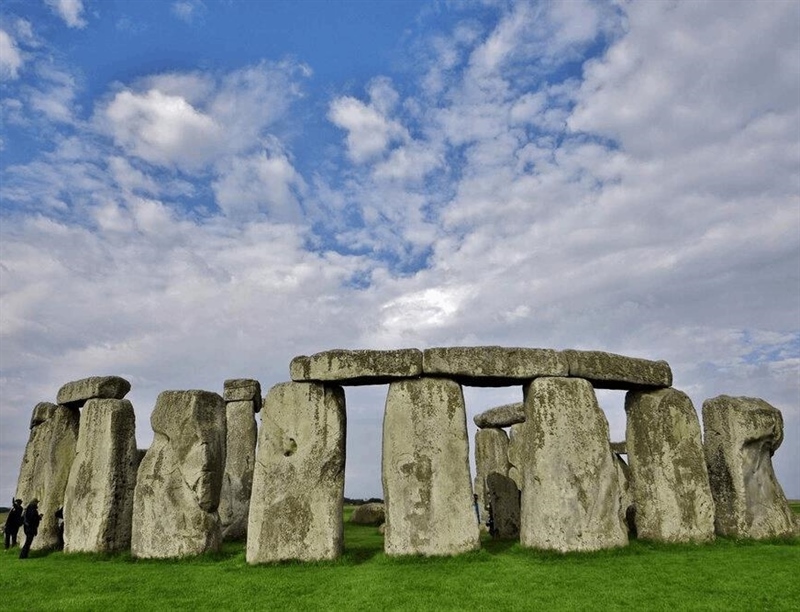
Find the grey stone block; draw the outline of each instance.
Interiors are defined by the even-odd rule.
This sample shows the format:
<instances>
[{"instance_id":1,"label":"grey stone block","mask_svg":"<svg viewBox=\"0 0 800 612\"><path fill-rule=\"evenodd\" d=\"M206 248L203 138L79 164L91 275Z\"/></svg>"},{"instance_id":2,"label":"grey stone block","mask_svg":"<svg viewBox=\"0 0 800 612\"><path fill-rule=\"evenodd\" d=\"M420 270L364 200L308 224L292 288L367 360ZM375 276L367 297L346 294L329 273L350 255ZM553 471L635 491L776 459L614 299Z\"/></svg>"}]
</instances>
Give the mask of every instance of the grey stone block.
<instances>
[{"instance_id":1,"label":"grey stone block","mask_svg":"<svg viewBox=\"0 0 800 612\"><path fill-rule=\"evenodd\" d=\"M419 377L422 372L422 352L417 349L377 350L348 350L338 349L315 354L309 357L303 356L295 357L290 364L290 373L292 380L297 382L308 381L331 382L341 385L385 384L399 379Z\"/></svg>"},{"instance_id":2,"label":"grey stone block","mask_svg":"<svg viewBox=\"0 0 800 612\"><path fill-rule=\"evenodd\" d=\"M505 386L524 383L541 376L566 376L568 371L567 361L559 352L549 349L505 347L495 346L481 346L479 347L441 347L426 349L423 353L423 371L426 376L444 376L465 385L482 387Z\"/></svg>"},{"instance_id":3,"label":"grey stone block","mask_svg":"<svg viewBox=\"0 0 800 612\"><path fill-rule=\"evenodd\" d=\"M672 374L669 364L665 361L654 361L598 351L565 350L563 353L569 364L569 376L586 379L590 381L595 388L633 390L670 387L672 383Z\"/></svg>"},{"instance_id":4,"label":"grey stone block","mask_svg":"<svg viewBox=\"0 0 800 612\"><path fill-rule=\"evenodd\" d=\"M130 382L118 376L95 376L67 383L60 388L57 395L57 403L60 404L81 407L88 399L123 399L130 390L131 386Z\"/></svg>"}]
</instances>

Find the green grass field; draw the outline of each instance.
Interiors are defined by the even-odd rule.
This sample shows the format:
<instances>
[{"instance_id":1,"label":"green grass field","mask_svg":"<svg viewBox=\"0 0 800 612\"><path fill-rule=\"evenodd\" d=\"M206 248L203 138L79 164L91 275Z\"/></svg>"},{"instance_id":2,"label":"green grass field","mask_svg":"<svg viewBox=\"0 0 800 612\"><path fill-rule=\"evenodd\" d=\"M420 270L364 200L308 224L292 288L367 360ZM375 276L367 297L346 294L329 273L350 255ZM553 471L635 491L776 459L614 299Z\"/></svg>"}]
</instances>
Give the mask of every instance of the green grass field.
<instances>
[{"instance_id":1,"label":"green grass field","mask_svg":"<svg viewBox=\"0 0 800 612\"><path fill-rule=\"evenodd\" d=\"M659 545L636 541L624 549L594 553L562 555L525 550L517 544L484 540L482 550L452 558L389 558L384 555L382 537L375 528L345 525L346 550L343 558L335 562L247 566L242 543L227 543L220 554L170 561L135 560L126 554L111 556L35 553L26 562L18 559L16 550L0 555L1 610L151 610L155 609L228 610L276 609L289 610L444 610L618 609L797 610L800 606L800 541L738 542L721 539L707 546ZM792 505L800 513L800 503Z\"/></svg>"}]
</instances>

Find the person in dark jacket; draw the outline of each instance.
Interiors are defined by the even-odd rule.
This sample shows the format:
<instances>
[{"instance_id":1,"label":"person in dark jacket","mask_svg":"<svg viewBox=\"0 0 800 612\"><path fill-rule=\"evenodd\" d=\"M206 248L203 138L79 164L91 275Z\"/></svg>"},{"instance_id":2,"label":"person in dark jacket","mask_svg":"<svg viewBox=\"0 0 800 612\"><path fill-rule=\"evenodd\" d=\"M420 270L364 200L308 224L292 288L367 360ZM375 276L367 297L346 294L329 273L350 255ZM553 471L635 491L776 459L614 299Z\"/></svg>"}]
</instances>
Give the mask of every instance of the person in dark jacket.
<instances>
[{"instance_id":1,"label":"person in dark jacket","mask_svg":"<svg viewBox=\"0 0 800 612\"><path fill-rule=\"evenodd\" d=\"M17 545L17 536L19 528L23 523L23 508L21 499L12 499L12 507L8 513L4 529L4 541L6 550Z\"/></svg>"},{"instance_id":2,"label":"person in dark jacket","mask_svg":"<svg viewBox=\"0 0 800 612\"><path fill-rule=\"evenodd\" d=\"M33 541L38 532L38 529L42 516L38 511L38 499L34 498L29 503L25 509L23 516L23 528L26 538L19 557L21 559L27 558Z\"/></svg>"}]
</instances>

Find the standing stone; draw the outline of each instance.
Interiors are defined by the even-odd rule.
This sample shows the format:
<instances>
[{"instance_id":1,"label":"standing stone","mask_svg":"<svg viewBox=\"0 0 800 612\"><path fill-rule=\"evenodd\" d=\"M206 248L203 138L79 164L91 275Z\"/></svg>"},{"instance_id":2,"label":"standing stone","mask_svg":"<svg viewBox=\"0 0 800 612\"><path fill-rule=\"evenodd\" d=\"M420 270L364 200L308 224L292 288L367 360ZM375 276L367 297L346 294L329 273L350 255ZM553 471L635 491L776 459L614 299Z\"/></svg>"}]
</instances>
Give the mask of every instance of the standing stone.
<instances>
[{"instance_id":1,"label":"standing stone","mask_svg":"<svg viewBox=\"0 0 800 612\"><path fill-rule=\"evenodd\" d=\"M783 440L783 420L780 411L761 399L744 397L732 397L723 395L705 401L702 409L705 434L705 453L713 498L716 507L715 528L718 534L730 537L759 539L790 536L798 532L798 524L774 473L771 458Z\"/></svg>"},{"instance_id":2,"label":"standing stone","mask_svg":"<svg viewBox=\"0 0 800 612\"><path fill-rule=\"evenodd\" d=\"M479 530L474 511L470 475L468 442L464 401L460 385L449 379L423 378L395 382L390 385L386 403L383 428L382 475L386 514L385 550L388 555L452 555L479 548Z\"/></svg>"},{"instance_id":3,"label":"standing stone","mask_svg":"<svg viewBox=\"0 0 800 612\"><path fill-rule=\"evenodd\" d=\"M714 536L714 509L704 457L699 420L689 397L679 390L670 388L651 391L634 391L626 394L625 407L627 418L626 439L630 472L630 487L636 510L635 519L638 538L667 542L700 542L712 540Z\"/></svg>"},{"instance_id":4,"label":"standing stone","mask_svg":"<svg viewBox=\"0 0 800 612\"><path fill-rule=\"evenodd\" d=\"M504 539L514 539L519 537L520 523L520 491L512 479L497 472L491 472L486 479L487 496L491 510L493 529L493 537Z\"/></svg>"},{"instance_id":5,"label":"standing stone","mask_svg":"<svg viewBox=\"0 0 800 612\"><path fill-rule=\"evenodd\" d=\"M340 556L343 548L343 507L346 425L345 398L341 387L316 383L288 382L275 385L269 391L264 402L248 524L246 559L251 564L294 559L303 561L334 559Z\"/></svg>"},{"instance_id":6,"label":"standing stone","mask_svg":"<svg viewBox=\"0 0 800 612\"><path fill-rule=\"evenodd\" d=\"M246 379L225 380L223 397L226 403L227 438L226 449L227 449L219 510L223 540L240 540L246 538L248 517L255 461L255 452L258 434L255 413L261 410L261 389L258 381Z\"/></svg>"},{"instance_id":7,"label":"standing stone","mask_svg":"<svg viewBox=\"0 0 800 612\"><path fill-rule=\"evenodd\" d=\"M65 538L65 552L89 552L108 553L130 549L133 502L138 460L135 436L135 416L133 407L128 400L104 399L91 399L84 404L75 460L72 465L64 498Z\"/></svg>"},{"instance_id":8,"label":"standing stone","mask_svg":"<svg viewBox=\"0 0 800 612\"><path fill-rule=\"evenodd\" d=\"M494 428L476 430L475 439L475 462L476 466L475 491L478 496L481 519L481 523L486 523L488 516L488 510L490 502L488 495L486 479L491 473L497 473L507 477L509 468L508 455L509 442L507 434L502 429Z\"/></svg>"},{"instance_id":9,"label":"standing stone","mask_svg":"<svg viewBox=\"0 0 800 612\"><path fill-rule=\"evenodd\" d=\"M223 400L218 394L206 391L186 391L164 391L158 397L151 417L154 439L139 467L134 498L131 550L133 557L152 558L166 558L196 555L220 549L221 533L218 508L226 449L226 424Z\"/></svg>"},{"instance_id":10,"label":"standing stone","mask_svg":"<svg viewBox=\"0 0 800 612\"><path fill-rule=\"evenodd\" d=\"M620 489L620 515L627 527L629 537L636 537L635 512L635 508L630 487L630 468L620 454L615 452L614 457ZM613 442L612 444L612 453L613 451Z\"/></svg>"},{"instance_id":11,"label":"standing stone","mask_svg":"<svg viewBox=\"0 0 800 612\"><path fill-rule=\"evenodd\" d=\"M15 497L23 499L25 504L33 498L39 498L39 512L43 514L37 535L32 546L32 550L45 550L53 548L58 544L58 529L54 512L64 504L64 495L71 467L74 460L79 430L80 414L78 409L49 403L40 403L33 410L30 434L23 458Z\"/></svg>"},{"instance_id":12,"label":"standing stone","mask_svg":"<svg viewBox=\"0 0 800 612\"><path fill-rule=\"evenodd\" d=\"M541 378L533 381L525 390L526 423L520 424L520 455L525 463L522 470L523 485L522 491L521 544L526 547L555 550L563 552L595 550L627 545L627 531L620 515L620 493L618 476L610 446L608 423L598 404L591 384L586 380L574 378Z\"/></svg>"}]
</instances>

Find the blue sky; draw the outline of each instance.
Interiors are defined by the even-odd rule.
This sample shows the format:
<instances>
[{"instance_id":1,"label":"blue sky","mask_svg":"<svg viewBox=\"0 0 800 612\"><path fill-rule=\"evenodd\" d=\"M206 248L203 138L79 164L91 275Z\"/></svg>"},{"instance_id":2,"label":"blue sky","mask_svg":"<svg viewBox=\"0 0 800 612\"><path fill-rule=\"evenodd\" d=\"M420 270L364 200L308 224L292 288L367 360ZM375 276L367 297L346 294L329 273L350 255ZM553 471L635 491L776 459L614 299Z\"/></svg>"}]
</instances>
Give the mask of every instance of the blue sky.
<instances>
[{"instance_id":1,"label":"blue sky","mask_svg":"<svg viewBox=\"0 0 800 612\"><path fill-rule=\"evenodd\" d=\"M287 379L291 357L334 348L390 348L480 344L604 350L671 362L676 387L688 393L699 411L704 400L722 394L761 397L784 412L785 440L773 459L787 494L800 498L800 7L796 2L318 2L9 0L0 7L0 495L12 495L32 409L38 401L53 401L62 383L91 375L116 374L130 379L140 447L152 440L148 418L160 390L200 388L220 391L225 378L256 377L265 389ZM380 495L380 433L385 387L348 390L348 495ZM465 389L469 415L522 398L520 389ZM599 393L615 439L624 438L623 394Z\"/></svg>"}]
</instances>

